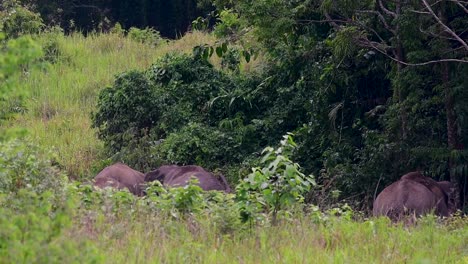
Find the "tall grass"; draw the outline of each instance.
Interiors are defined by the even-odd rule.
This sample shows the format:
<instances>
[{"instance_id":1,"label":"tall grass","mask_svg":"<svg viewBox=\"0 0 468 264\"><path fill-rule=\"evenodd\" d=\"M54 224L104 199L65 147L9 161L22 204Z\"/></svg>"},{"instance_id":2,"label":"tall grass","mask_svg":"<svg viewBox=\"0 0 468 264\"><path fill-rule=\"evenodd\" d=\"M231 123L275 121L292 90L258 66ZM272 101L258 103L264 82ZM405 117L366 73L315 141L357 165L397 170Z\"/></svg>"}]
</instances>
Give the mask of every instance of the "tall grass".
<instances>
[{"instance_id":1,"label":"tall grass","mask_svg":"<svg viewBox=\"0 0 468 264\"><path fill-rule=\"evenodd\" d=\"M106 220L94 226L94 230L98 235L94 235L89 226L85 229L75 229L69 236L86 237L95 244L107 263L466 263L467 257L468 227L455 230L436 224L434 219L426 219L422 224L412 228L406 228L400 225L392 225L387 219L359 222L337 218L333 218L325 223L316 224L307 217L300 217L294 221L284 222L276 226L256 227L249 231L220 234L215 227L205 220L198 221L190 218L182 221L152 216L137 221L119 220Z\"/></svg>"},{"instance_id":2,"label":"tall grass","mask_svg":"<svg viewBox=\"0 0 468 264\"><path fill-rule=\"evenodd\" d=\"M7 126L27 128L32 138L41 145L54 150L57 161L68 173L71 178L78 179L88 178L93 170L92 165L101 158L102 144L97 138L94 131L90 126L90 115L94 108L99 90L112 84L115 74L132 69L147 69L156 59L169 52L190 52L194 46L207 43L212 45L216 40L210 35L199 32L193 32L177 40L164 43L156 47L136 42L116 34L93 34L86 37L78 33L58 38L61 57L57 63L49 65L46 69L34 69L26 76L22 76L18 83L18 89L27 91L28 95L25 106L27 110L25 114L20 115Z\"/></svg>"}]
</instances>

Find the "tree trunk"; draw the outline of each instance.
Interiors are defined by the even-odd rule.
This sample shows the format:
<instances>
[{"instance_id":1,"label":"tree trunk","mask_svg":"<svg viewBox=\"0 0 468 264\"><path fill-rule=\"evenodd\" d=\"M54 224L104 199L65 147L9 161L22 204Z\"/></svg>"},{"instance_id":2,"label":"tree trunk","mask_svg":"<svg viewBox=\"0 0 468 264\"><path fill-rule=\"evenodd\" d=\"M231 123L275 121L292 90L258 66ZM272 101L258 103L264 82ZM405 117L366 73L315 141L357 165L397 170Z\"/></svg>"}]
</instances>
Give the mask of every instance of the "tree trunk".
<instances>
[{"instance_id":1,"label":"tree trunk","mask_svg":"<svg viewBox=\"0 0 468 264\"><path fill-rule=\"evenodd\" d=\"M450 85L449 70L449 66L447 62L442 62L441 68L442 74L442 80L444 89L446 118L447 130L447 142L449 153L448 165L450 176L450 182L455 185L455 190L454 199L456 208L461 208L462 201L460 193L460 179L457 174L455 170L457 165L457 161L452 156L452 152L461 149L459 142L457 131L456 115L454 108L454 99L452 89Z\"/></svg>"},{"instance_id":2,"label":"tree trunk","mask_svg":"<svg viewBox=\"0 0 468 264\"><path fill-rule=\"evenodd\" d=\"M448 62L441 62L441 71L442 83L444 90L444 96L446 116L447 132L447 141L448 149L450 153L448 163L450 177L450 181L455 187L455 192L454 196L456 208L461 208L462 201L460 183L461 185L461 179L457 173L455 169L457 166L457 160L453 158L452 153L454 151L461 150L462 148L457 133L458 129L457 124L457 119L455 111L455 103L452 88L450 83L450 79L449 66ZM445 1L440 2L440 8L438 13L439 17L444 24L446 24L447 20L444 13L445 7ZM449 37L442 27L441 29L441 35Z\"/></svg>"},{"instance_id":3,"label":"tree trunk","mask_svg":"<svg viewBox=\"0 0 468 264\"><path fill-rule=\"evenodd\" d=\"M395 54L397 61L397 79L398 81L394 95L394 98L396 95L396 100L400 106L400 112L401 124L400 135L403 140L407 138L407 124L408 120L407 113L406 109L404 105L404 100L402 92L401 77L402 70L404 69L405 65L401 63L405 61L404 49L403 48L400 36L400 26L401 25L397 24L395 29L396 35L396 49ZM401 15L401 1L396 1L396 7L395 11L397 20Z\"/></svg>"}]
</instances>

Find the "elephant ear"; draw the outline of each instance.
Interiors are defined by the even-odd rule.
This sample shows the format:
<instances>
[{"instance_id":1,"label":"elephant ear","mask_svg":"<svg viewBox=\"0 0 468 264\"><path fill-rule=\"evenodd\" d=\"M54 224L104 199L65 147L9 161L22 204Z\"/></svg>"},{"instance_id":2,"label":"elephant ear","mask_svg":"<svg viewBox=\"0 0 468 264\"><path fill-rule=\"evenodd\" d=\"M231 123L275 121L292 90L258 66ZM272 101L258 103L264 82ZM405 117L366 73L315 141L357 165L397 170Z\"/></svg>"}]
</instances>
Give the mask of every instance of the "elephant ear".
<instances>
[{"instance_id":1,"label":"elephant ear","mask_svg":"<svg viewBox=\"0 0 468 264\"><path fill-rule=\"evenodd\" d=\"M439 187L449 196L450 196L455 192L455 188L453 184L451 182L447 181L440 181L442 182L438 182Z\"/></svg>"},{"instance_id":2,"label":"elephant ear","mask_svg":"<svg viewBox=\"0 0 468 264\"><path fill-rule=\"evenodd\" d=\"M443 190L446 194L448 198L448 200L447 204L450 211L452 212L456 211L455 202L455 187L451 182L447 181L440 181L442 182L438 182L438 184L439 188Z\"/></svg>"},{"instance_id":3,"label":"elephant ear","mask_svg":"<svg viewBox=\"0 0 468 264\"><path fill-rule=\"evenodd\" d=\"M225 190L227 193L231 193L232 191L224 175L220 173L217 175L218 177L221 181L225 188Z\"/></svg>"}]
</instances>

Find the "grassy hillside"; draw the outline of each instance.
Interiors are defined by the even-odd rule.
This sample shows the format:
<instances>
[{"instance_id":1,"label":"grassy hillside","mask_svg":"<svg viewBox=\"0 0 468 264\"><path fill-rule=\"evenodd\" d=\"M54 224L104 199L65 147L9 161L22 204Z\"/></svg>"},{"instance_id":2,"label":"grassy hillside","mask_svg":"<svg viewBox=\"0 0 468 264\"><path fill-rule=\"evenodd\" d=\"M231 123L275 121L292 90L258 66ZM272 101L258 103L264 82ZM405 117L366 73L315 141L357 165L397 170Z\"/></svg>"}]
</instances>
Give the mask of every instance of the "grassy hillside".
<instances>
[{"instance_id":1,"label":"grassy hillside","mask_svg":"<svg viewBox=\"0 0 468 264\"><path fill-rule=\"evenodd\" d=\"M0 196L0 263L266 263L468 263L468 226L465 218L458 217L442 221L429 216L411 227L393 224L386 219L367 219L345 206L321 213L316 206L302 204L307 213L292 206L283 211L276 226L271 219L271 210L254 213L250 222L241 223L240 204L231 194L214 199L209 193L177 191L175 196L163 196L161 192L141 198L124 191L96 191L86 185L68 184L60 172L50 168L50 164L37 158L35 151L27 146L5 145L6 157L0 156L0 164L11 166L0 172L0 183L12 187ZM98 91L112 83L116 74L131 69L145 69L161 56L171 51L191 52L193 45L216 42L212 36L195 31L178 40L162 44L156 47L135 42L117 35L91 35L87 37L77 34L58 38L59 49L62 53L60 61L45 68L36 68L17 81L18 89L27 91L23 114L3 125L13 128L27 128L31 139L46 149L52 149L57 161L71 178L82 180L93 177L93 165L99 166L103 159L102 144L90 127L90 114L95 108ZM2 182L8 174L13 181ZM39 176L33 182L29 175ZM253 64L243 66L248 70Z\"/></svg>"},{"instance_id":2,"label":"grassy hillside","mask_svg":"<svg viewBox=\"0 0 468 264\"><path fill-rule=\"evenodd\" d=\"M156 47L139 43L115 34L99 34L86 37L80 34L75 34L58 39L61 58L58 63L53 64L45 70L35 69L27 76L18 81L18 89L25 90L28 94L25 107L27 111L8 125L12 127L26 127L34 141L47 148L52 148L56 155L57 161L67 172L71 178L78 179L89 176L94 162L98 159L102 147L90 125L90 114L95 107L98 91L112 83L116 74L131 69L146 69L159 57L169 52L191 52L193 47L200 44L213 44L216 40L210 35L199 32L195 32L186 35L181 39L164 43Z\"/></svg>"}]
</instances>

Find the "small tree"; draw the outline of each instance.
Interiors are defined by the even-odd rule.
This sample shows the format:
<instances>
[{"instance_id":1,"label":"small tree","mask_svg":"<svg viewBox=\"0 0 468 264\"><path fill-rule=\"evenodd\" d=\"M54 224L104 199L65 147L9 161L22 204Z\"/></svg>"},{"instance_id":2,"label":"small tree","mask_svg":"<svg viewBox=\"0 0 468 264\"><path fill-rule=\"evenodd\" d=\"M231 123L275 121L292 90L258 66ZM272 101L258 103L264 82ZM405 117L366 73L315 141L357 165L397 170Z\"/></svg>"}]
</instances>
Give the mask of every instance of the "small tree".
<instances>
[{"instance_id":1,"label":"small tree","mask_svg":"<svg viewBox=\"0 0 468 264\"><path fill-rule=\"evenodd\" d=\"M304 200L304 194L308 192L315 183L314 179L312 175L307 176L300 172L300 166L289 159L297 144L293 140L292 134L289 133L284 136L280 143L280 147L275 150L271 147L265 148L262 153L264 154L261 163L266 165L262 168L253 168L251 173L237 186L237 196L242 206L242 212L244 220L251 218L256 211L262 210L272 214L272 222L276 225L278 213L294 203L302 203Z\"/></svg>"}]
</instances>

